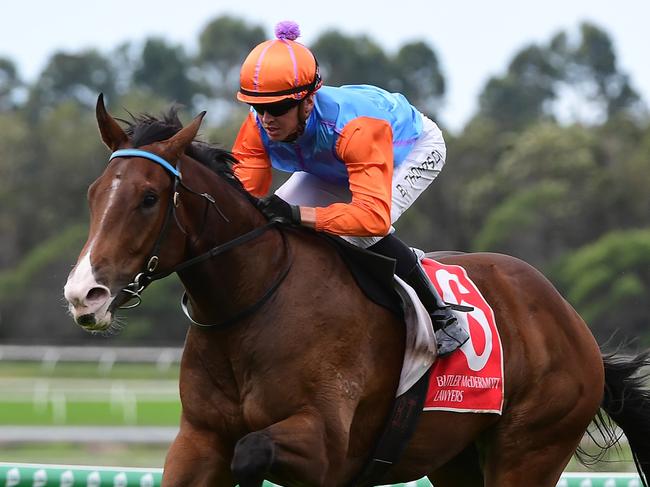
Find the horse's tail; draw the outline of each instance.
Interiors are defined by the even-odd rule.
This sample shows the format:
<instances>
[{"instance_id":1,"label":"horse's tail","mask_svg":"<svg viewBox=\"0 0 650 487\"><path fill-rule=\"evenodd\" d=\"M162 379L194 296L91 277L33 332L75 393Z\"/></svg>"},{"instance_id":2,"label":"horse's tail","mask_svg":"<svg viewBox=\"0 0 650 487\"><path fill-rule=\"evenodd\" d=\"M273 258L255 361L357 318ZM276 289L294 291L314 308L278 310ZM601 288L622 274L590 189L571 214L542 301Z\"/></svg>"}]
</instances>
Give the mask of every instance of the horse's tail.
<instances>
[{"instance_id":1,"label":"horse's tail","mask_svg":"<svg viewBox=\"0 0 650 487\"><path fill-rule=\"evenodd\" d=\"M647 385L650 377L650 352L645 352L632 357L623 356L616 353L603 354L603 358L605 373L605 389L601 408L620 427L627 438L638 471L643 485L647 487L650 476L650 390ZM602 415L596 423L600 423L602 434L604 428L610 432L609 438L618 437L612 428L603 423Z\"/></svg>"}]
</instances>

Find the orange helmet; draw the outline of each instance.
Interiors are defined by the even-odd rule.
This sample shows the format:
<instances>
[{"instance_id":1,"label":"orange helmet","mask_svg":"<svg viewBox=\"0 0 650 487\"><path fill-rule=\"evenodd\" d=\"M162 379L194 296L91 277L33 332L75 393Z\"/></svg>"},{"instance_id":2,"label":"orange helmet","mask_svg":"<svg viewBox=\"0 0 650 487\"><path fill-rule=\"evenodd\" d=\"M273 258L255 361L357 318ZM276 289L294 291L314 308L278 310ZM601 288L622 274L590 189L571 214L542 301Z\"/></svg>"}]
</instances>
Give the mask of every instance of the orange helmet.
<instances>
[{"instance_id":1,"label":"orange helmet","mask_svg":"<svg viewBox=\"0 0 650 487\"><path fill-rule=\"evenodd\" d=\"M240 88L237 94L237 99L243 102L254 104L272 103L289 98L300 100L309 94L319 89L322 84L316 59L309 49L295 40L300 34L299 26L294 22L286 21L278 24L275 29L276 39L263 42L255 47L247 57L242 65L240 73Z\"/></svg>"}]
</instances>

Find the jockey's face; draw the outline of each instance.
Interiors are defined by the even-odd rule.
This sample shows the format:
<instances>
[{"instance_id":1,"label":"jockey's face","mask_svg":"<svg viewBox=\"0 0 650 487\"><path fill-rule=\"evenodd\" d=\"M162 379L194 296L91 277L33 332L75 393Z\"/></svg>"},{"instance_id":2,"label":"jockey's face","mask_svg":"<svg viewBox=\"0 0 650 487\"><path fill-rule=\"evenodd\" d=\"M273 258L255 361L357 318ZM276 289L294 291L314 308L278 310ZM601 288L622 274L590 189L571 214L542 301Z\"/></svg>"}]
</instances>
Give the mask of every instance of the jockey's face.
<instances>
[{"instance_id":1,"label":"jockey's face","mask_svg":"<svg viewBox=\"0 0 650 487\"><path fill-rule=\"evenodd\" d=\"M274 141L283 141L288 139L296 133L307 118L314 106L313 96L309 96L304 99L302 103L289 107L286 111L282 110L274 110L272 105L269 109L263 105L254 105L259 119L269 138Z\"/></svg>"}]
</instances>

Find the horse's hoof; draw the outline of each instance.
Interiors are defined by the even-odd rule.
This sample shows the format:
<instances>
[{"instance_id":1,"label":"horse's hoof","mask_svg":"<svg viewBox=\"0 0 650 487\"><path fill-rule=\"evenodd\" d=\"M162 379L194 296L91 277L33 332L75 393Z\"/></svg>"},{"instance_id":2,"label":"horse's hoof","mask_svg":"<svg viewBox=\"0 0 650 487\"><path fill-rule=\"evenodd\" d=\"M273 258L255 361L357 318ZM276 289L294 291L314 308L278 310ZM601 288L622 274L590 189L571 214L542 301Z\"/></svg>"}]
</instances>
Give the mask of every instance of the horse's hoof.
<instances>
[{"instance_id":1,"label":"horse's hoof","mask_svg":"<svg viewBox=\"0 0 650 487\"><path fill-rule=\"evenodd\" d=\"M258 432L254 432L247 435L237 442L234 453L231 465L231 469L234 477L239 483L240 487L261 487L264 481L264 477L271 467L274 461L275 447L273 442L267 434Z\"/></svg>"}]
</instances>

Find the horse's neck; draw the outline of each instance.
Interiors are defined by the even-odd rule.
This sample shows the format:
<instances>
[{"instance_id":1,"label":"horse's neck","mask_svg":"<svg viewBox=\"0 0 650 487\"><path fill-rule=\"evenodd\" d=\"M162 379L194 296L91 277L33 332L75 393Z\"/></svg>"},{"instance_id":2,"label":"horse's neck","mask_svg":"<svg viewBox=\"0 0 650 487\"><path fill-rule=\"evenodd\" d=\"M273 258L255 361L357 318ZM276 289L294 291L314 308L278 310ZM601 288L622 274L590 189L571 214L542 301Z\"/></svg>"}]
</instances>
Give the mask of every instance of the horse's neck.
<instances>
[{"instance_id":1,"label":"horse's neck","mask_svg":"<svg viewBox=\"0 0 650 487\"><path fill-rule=\"evenodd\" d=\"M181 272L180 276L193 306L195 320L211 323L224 321L254 303L272 283L286 256L282 253L282 240L277 231L269 231L222 254L204 261ZM223 178L195 161L196 166L184 176L184 182L195 191L209 193L215 200L214 206L207 201L191 195L182 195L181 198L192 199L193 204L185 207L183 218L190 223L187 241L186 258L190 259L206 252L212 248L230 241L266 223L264 219L247 198Z\"/></svg>"}]
</instances>

